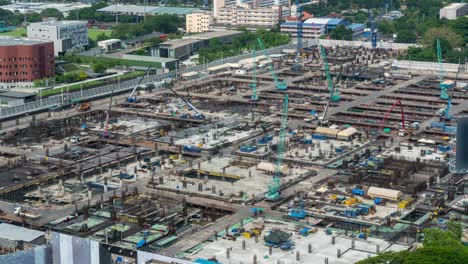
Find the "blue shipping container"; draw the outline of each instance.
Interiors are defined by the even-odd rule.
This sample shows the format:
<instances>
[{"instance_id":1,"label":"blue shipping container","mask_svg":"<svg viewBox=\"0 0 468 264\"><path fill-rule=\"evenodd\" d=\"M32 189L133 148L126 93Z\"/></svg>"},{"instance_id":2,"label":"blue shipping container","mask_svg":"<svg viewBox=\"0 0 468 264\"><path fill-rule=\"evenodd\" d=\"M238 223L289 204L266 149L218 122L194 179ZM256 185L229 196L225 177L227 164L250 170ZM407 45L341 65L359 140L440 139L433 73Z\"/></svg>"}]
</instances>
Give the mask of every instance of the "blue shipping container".
<instances>
[{"instance_id":1,"label":"blue shipping container","mask_svg":"<svg viewBox=\"0 0 468 264\"><path fill-rule=\"evenodd\" d=\"M438 151L443 152L448 152L450 150L450 146L438 145Z\"/></svg>"},{"instance_id":2,"label":"blue shipping container","mask_svg":"<svg viewBox=\"0 0 468 264\"><path fill-rule=\"evenodd\" d=\"M313 134L312 137L312 139L325 140L327 139L327 137L323 135Z\"/></svg>"},{"instance_id":3,"label":"blue shipping container","mask_svg":"<svg viewBox=\"0 0 468 264\"><path fill-rule=\"evenodd\" d=\"M357 195L362 196L365 194L364 190L358 188L354 188L353 190L352 188L352 194L353 194Z\"/></svg>"},{"instance_id":4,"label":"blue shipping container","mask_svg":"<svg viewBox=\"0 0 468 264\"><path fill-rule=\"evenodd\" d=\"M382 198L375 198L374 201L375 204L378 205L382 203Z\"/></svg>"}]
</instances>

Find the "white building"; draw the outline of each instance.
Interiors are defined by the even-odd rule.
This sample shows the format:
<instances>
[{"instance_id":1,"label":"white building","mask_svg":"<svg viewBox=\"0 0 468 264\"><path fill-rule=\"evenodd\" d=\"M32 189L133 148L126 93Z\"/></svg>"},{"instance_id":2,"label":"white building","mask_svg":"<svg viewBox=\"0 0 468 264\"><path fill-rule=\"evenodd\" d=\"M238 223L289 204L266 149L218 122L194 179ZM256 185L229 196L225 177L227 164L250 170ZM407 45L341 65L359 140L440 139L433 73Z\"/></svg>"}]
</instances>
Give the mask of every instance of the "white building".
<instances>
[{"instance_id":1,"label":"white building","mask_svg":"<svg viewBox=\"0 0 468 264\"><path fill-rule=\"evenodd\" d=\"M29 38L33 38L54 41L54 46L55 56L62 54L71 49L82 50L88 43L87 21L59 21L54 19L50 19L43 22L32 23L27 26L27 35Z\"/></svg>"},{"instance_id":2,"label":"white building","mask_svg":"<svg viewBox=\"0 0 468 264\"><path fill-rule=\"evenodd\" d=\"M440 9L440 19L445 18L452 20L465 15L468 13L468 4L466 3L453 3L449 5Z\"/></svg>"},{"instance_id":3,"label":"white building","mask_svg":"<svg viewBox=\"0 0 468 264\"><path fill-rule=\"evenodd\" d=\"M280 21L282 16L281 12L282 8L281 6L263 7L252 8L251 6L246 4L242 4L242 5L230 7L224 7L219 9L218 17L215 23L219 25L236 26L263 27L273 27L277 25Z\"/></svg>"},{"instance_id":4,"label":"white building","mask_svg":"<svg viewBox=\"0 0 468 264\"><path fill-rule=\"evenodd\" d=\"M108 53L122 48L122 41L119 39L107 39L109 40L105 40L97 42L97 45L104 51L102 52Z\"/></svg>"},{"instance_id":5,"label":"white building","mask_svg":"<svg viewBox=\"0 0 468 264\"><path fill-rule=\"evenodd\" d=\"M210 28L213 23L213 16L211 12L205 12L199 11L201 12L196 12L189 14L186 15L186 32L189 33L194 33L205 32L210 31Z\"/></svg>"},{"instance_id":6,"label":"white building","mask_svg":"<svg viewBox=\"0 0 468 264\"><path fill-rule=\"evenodd\" d=\"M273 6L282 6L282 16L288 16L290 11L289 7L290 7L289 0L213 0L213 14L216 19L219 15L219 13L221 8L230 7L241 6L239 5L247 4L254 8L264 7L269 8Z\"/></svg>"}]
</instances>

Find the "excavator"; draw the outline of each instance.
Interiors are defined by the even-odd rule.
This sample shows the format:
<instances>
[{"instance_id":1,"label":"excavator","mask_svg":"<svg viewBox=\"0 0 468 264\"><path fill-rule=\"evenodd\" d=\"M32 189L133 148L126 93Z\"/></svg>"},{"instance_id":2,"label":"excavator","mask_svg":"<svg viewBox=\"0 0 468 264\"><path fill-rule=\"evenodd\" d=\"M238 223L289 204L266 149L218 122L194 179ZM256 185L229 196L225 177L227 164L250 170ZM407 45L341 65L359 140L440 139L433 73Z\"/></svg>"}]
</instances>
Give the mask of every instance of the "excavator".
<instances>
[{"instance_id":1,"label":"excavator","mask_svg":"<svg viewBox=\"0 0 468 264\"><path fill-rule=\"evenodd\" d=\"M85 102L81 103L81 104L76 107L78 108L76 108L78 112L85 112L91 110L91 104L88 102Z\"/></svg>"}]
</instances>

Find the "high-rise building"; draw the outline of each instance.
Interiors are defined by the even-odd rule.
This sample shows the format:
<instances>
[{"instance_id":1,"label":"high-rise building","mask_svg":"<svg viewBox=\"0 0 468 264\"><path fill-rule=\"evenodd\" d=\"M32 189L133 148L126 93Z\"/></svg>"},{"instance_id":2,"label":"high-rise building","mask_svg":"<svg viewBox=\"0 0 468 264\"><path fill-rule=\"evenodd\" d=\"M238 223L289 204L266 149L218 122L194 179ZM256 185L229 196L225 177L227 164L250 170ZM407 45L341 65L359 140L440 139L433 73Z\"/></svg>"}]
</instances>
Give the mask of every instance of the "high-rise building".
<instances>
[{"instance_id":1,"label":"high-rise building","mask_svg":"<svg viewBox=\"0 0 468 264\"><path fill-rule=\"evenodd\" d=\"M27 35L29 38L49 40L54 42L55 55L57 56L64 53L68 50L73 49L82 50L88 43L87 21L59 21L54 19L50 19L43 22L31 23L27 28Z\"/></svg>"},{"instance_id":2,"label":"high-rise building","mask_svg":"<svg viewBox=\"0 0 468 264\"><path fill-rule=\"evenodd\" d=\"M205 32L210 30L210 27L213 23L213 16L211 12L193 12L195 13L187 14L186 17L186 32L189 33L194 33Z\"/></svg>"},{"instance_id":3,"label":"high-rise building","mask_svg":"<svg viewBox=\"0 0 468 264\"><path fill-rule=\"evenodd\" d=\"M453 3L449 5L440 9L440 18L446 18L450 20L456 19L457 18L463 16L468 13L468 4L466 3Z\"/></svg>"},{"instance_id":4,"label":"high-rise building","mask_svg":"<svg viewBox=\"0 0 468 264\"><path fill-rule=\"evenodd\" d=\"M54 47L53 42L49 41L28 39L26 38L0 37L0 88L33 87L34 80L45 78L53 77L55 74Z\"/></svg>"}]
</instances>

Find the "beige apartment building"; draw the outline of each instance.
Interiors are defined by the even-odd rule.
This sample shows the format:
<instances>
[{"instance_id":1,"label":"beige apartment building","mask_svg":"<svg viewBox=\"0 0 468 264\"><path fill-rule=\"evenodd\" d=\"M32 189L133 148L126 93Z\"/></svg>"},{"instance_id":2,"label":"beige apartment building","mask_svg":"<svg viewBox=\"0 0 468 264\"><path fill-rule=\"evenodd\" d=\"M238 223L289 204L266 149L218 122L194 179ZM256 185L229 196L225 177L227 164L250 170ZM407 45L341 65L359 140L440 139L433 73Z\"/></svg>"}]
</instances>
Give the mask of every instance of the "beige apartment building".
<instances>
[{"instance_id":1,"label":"beige apartment building","mask_svg":"<svg viewBox=\"0 0 468 264\"><path fill-rule=\"evenodd\" d=\"M253 8L247 4L242 4L238 6L226 7L220 8L216 20L216 25L235 26L262 27L274 27L280 22L281 18L282 6L263 7Z\"/></svg>"},{"instance_id":2,"label":"beige apartment building","mask_svg":"<svg viewBox=\"0 0 468 264\"><path fill-rule=\"evenodd\" d=\"M186 32L189 33L194 33L205 32L209 31L211 26L213 23L213 16L211 12L193 12L195 13L187 14L186 17Z\"/></svg>"}]
</instances>

